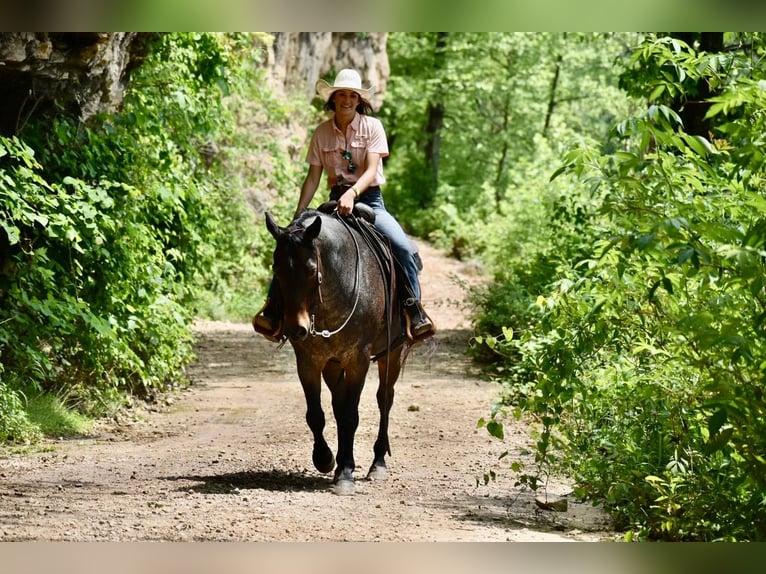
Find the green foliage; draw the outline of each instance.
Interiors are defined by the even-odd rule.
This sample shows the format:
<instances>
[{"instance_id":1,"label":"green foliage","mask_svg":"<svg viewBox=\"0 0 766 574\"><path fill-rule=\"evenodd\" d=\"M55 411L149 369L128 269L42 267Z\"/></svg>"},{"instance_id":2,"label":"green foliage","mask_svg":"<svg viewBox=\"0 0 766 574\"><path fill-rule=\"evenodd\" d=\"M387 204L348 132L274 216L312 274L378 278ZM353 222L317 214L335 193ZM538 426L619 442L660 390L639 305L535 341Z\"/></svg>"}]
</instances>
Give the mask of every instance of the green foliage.
<instances>
[{"instance_id":1,"label":"green foliage","mask_svg":"<svg viewBox=\"0 0 766 574\"><path fill-rule=\"evenodd\" d=\"M87 434L92 427L92 420L67 406L60 398L52 394L40 394L30 397L25 409L31 422L44 434L48 436L75 436Z\"/></svg>"},{"instance_id":2,"label":"green foliage","mask_svg":"<svg viewBox=\"0 0 766 574\"><path fill-rule=\"evenodd\" d=\"M554 468L570 473L578 484L577 493L611 510L618 527L634 531L638 537L674 540L766 540L766 482L764 389L766 366L766 232L762 156L759 152L764 130L763 69L751 66L750 54L734 49L725 54L703 54L673 41L649 37L640 45L629 65L643 60L636 87L658 77L681 94L689 74L720 83L719 69L743 71L728 77L707 113L715 131L711 139L686 134L677 111L657 102L618 125L615 134L620 143L611 154L594 145L582 145L564 156L564 167L553 174L589 190L574 211L568 207L562 220L570 229L563 242L571 246L541 281L511 268L506 276L517 283L512 289L537 297L513 338L493 339L493 351L503 358L504 401L532 415L539 423L534 479ZM756 35L746 47L759 55L764 48Z\"/></svg>"},{"instance_id":3,"label":"green foliage","mask_svg":"<svg viewBox=\"0 0 766 574\"><path fill-rule=\"evenodd\" d=\"M622 50L618 35L529 33L482 33L414 34L394 33L389 36L388 47L392 72L386 102L381 112L391 140L391 157L387 164L386 202L408 228L420 236L432 235L436 243L464 259L497 248L516 233L529 234L545 215L540 202L554 201L560 190L551 190L548 180L550 162L572 138L603 136L625 108L625 97L617 89L612 60ZM429 137L428 120L429 105L443 107L443 123L436 142ZM438 147L437 181L432 181L427 152L430 144Z\"/></svg>"},{"instance_id":4,"label":"green foliage","mask_svg":"<svg viewBox=\"0 0 766 574\"><path fill-rule=\"evenodd\" d=\"M230 97L254 93L248 82L258 83L254 63L260 38L253 35L161 34L143 65L135 71L120 113L98 118L86 125L63 116L48 124L29 123L20 138L0 138L0 298L4 299L0 319L0 357L5 375L0 400L5 413L1 438L16 438L21 429L36 427L25 414L21 394L36 397L46 393L68 407L96 416L118 407L125 393L153 394L183 380L183 366L193 359L191 325L197 302L234 285L249 293L266 275L252 255L262 243L243 195L243 186L220 150L236 139ZM278 113L273 106L262 105L266 118Z\"/></svg>"},{"instance_id":5,"label":"green foliage","mask_svg":"<svg viewBox=\"0 0 766 574\"><path fill-rule=\"evenodd\" d=\"M218 142L221 152L220 178L223 183L217 187L215 226L217 232L214 243L216 251L205 274L195 303L199 315L215 319L249 320L264 297L271 275L273 239L267 230L260 215L256 218L254 212L270 211L277 219L289 220L294 212L298 183L304 173L305 165L292 156L302 153L305 143L294 130L286 129L293 123L309 125L316 120L302 94L296 99L275 95L271 90L263 69L255 65L253 57L271 37L255 34L241 49L242 55L234 75L239 79L231 87L223 103L226 109L228 131Z\"/></svg>"},{"instance_id":6,"label":"green foliage","mask_svg":"<svg viewBox=\"0 0 766 574\"><path fill-rule=\"evenodd\" d=\"M74 386L96 377L103 385L145 392L164 383L189 356L190 335L184 330L188 314L174 296L175 269L166 256L166 247L144 215L153 212L146 196L129 186L105 182L94 186L73 178L65 178L61 184L49 184L42 178L42 168L29 148L16 139L0 139L0 153L6 161L0 191L4 229L12 251L4 265L3 288L6 301L0 333L3 360L10 382L17 388L53 389Z\"/></svg>"},{"instance_id":7,"label":"green foliage","mask_svg":"<svg viewBox=\"0 0 766 574\"><path fill-rule=\"evenodd\" d=\"M24 409L24 403L19 393L8 386L4 381L0 378L0 442L12 441L18 443L32 442L40 438L40 431L29 419ZM0 364L0 376L4 369Z\"/></svg>"}]
</instances>

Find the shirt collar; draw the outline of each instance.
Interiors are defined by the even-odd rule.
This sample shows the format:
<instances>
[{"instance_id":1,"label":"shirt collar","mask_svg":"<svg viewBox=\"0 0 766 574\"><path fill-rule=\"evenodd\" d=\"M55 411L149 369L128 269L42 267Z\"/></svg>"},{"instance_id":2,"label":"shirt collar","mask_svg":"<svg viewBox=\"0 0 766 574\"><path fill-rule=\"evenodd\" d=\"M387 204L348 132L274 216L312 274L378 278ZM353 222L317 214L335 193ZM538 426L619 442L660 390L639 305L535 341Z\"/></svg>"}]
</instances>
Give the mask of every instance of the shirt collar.
<instances>
[{"instance_id":1,"label":"shirt collar","mask_svg":"<svg viewBox=\"0 0 766 574\"><path fill-rule=\"evenodd\" d=\"M349 125L355 133L359 131L359 126L361 119L361 115L357 111ZM332 123L334 130L339 132L341 131L335 122L333 116Z\"/></svg>"}]
</instances>

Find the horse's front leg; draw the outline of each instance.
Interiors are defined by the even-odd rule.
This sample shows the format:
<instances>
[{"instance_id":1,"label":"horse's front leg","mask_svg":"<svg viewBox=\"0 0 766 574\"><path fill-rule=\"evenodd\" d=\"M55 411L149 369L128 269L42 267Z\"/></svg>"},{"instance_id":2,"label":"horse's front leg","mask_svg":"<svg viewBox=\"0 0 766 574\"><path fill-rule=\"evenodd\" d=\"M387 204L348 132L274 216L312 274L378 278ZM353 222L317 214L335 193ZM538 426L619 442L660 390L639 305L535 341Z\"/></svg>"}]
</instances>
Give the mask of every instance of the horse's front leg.
<instances>
[{"instance_id":1,"label":"horse's front leg","mask_svg":"<svg viewBox=\"0 0 766 574\"><path fill-rule=\"evenodd\" d=\"M321 375L319 370L310 365L306 366L301 365L302 361L298 360L298 373L304 393L307 407L306 420L314 439L312 458L315 468L322 473L328 473L333 470L334 466L333 454L323 435L325 424L325 416L321 406Z\"/></svg>"},{"instance_id":2,"label":"horse's front leg","mask_svg":"<svg viewBox=\"0 0 766 574\"><path fill-rule=\"evenodd\" d=\"M394 400L394 387L401 371L401 358L403 347L397 349L392 350L388 358L384 356L378 359L379 384L376 396L380 415L380 420L378 434L374 447L374 459L366 477L375 480L383 480L387 478L387 468L384 455L391 454L388 434L390 410Z\"/></svg>"},{"instance_id":3,"label":"horse's front leg","mask_svg":"<svg viewBox=\"0 0 766 574\"><path fill-rule=\"evenodd\" d=\"M365 360L344 370L339 367L331 370L325 369L325 378L332 393L332 400L333 410L337 425L338 437L338 447L336 459L337 464L334 479L334 490L336 494L343 495L353 494L355 490L353 474L355 469L354 450L354 440L359 421L358 407L369 363Z\"/></svg>"}]
</instances>

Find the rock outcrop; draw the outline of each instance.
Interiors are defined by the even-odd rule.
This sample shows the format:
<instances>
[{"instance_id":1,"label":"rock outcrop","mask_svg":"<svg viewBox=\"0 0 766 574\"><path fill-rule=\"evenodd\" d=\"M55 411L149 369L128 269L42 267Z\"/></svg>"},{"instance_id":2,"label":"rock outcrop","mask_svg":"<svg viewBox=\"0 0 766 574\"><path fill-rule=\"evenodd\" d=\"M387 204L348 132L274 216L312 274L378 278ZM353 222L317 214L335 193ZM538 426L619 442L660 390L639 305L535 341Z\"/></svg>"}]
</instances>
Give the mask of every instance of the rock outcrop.
<instances>
[{"instance_id":1,"label":"rock outcrop","mask_svg":"<svg viewBox=\"0 0 766 574\"><path fill-rule=\"evenodd\" d=\"M354 68L361 74L365 88L369 85L375 86L376 93L372 103L374 108L378 109L382 103L390 71L386 48L387 40L387 33L345 33L317 32L307 33L281 32L273 34L274 42L270 49L267 64L272 85L277 89L293 93L303 93L310 101L315 95L314 87L317 79L324 78L331 82L336 72L344 68Z\"/></svg>"},{"instance_id":2,"label":"rock outcrop","mask_svg":"<svg viewBox=\"0 0 766 574\"><path fill-rule=\"evenodd\" d=\"M0 33L0 134L11 135L19 131L33 114L65 112L86 120L96 113L115 110L120 104L129 81L129 73L142 59L146 52L147 41L152 34L138 33L28 33Z\"/></svg>"},{"instance_id":3,"label":"rock outcrop","mask_svg":"<svg viewBox=\"0 0 766 574\"><path fill-rule=\"evenodd\" d=\"M49 113L66 113L85 120L100 112L116 110L121 103L130 78L130 71L141 62L147 52L149 41L154 34L129 32L125 33L0 33L0 135L16 134L33 115ZM382 103L390 70L386 50L387 33L278 32L272 34L274 41L267 49L266 67L273 88L284 93L302 93L310 100L315 96L314 85L318 78L332 79L338 70L351 66L359 71L365 84L376 86L376 94L372 104L377 109Z\"/></svg>"}]
</instances>

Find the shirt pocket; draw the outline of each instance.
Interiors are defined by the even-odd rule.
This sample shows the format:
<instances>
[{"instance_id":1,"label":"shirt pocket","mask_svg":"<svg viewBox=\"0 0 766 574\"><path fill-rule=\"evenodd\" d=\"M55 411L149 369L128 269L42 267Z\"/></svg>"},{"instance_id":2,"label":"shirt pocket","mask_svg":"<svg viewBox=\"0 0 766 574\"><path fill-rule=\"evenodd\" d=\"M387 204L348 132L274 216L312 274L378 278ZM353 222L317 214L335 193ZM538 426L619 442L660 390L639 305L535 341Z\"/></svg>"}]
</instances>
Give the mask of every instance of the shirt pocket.
<instances>
[{"instance_id":1,"label":"shirt pocket","mask_svg":"<svg viewBox=\"0 0 766 574\"><path fill-rule=\"evenodd\" d=\"M337 147L323 147L321 150L321 159L324 169L329 172L336 173L336 168L339 168L342 157L341 153Z\"/></svg>"},{"instance_id":2,"label":"shirt pocket","mask_svg":"<svg viewBox=\"0 0 766 574\"><path fill-rule=\"evenodd\" d=\"M350 140L349 145L353 151L363 154L368 147L369 143L369 139L366 135L362 134L357 134Z\"/></svg>"}]
</instances>

